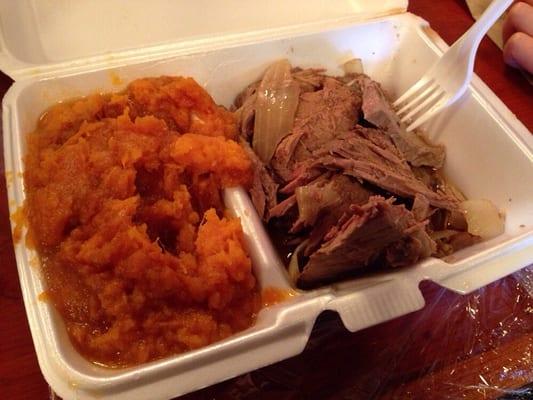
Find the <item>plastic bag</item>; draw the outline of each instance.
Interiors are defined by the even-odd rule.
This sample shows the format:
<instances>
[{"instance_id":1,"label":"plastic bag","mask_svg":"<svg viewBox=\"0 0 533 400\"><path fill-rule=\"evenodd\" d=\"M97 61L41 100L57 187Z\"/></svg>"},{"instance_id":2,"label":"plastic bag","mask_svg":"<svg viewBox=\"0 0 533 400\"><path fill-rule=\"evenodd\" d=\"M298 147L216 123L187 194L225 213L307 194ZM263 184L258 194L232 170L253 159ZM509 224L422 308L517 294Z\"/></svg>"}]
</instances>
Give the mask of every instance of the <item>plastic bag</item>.
<instances>
[{"instance_id":1,"label":"plastic bag","mask_svg":"<svg viewBox=\"0 0 533 400\"><path fill-rule=\"evenodd\" d=\"M308 345L303 354L188 395L181 399L366 399L533 399L533 378L533 267L529 267L464 297L429 282L423 282L421 286L426 302L425 309L356 333L351 333L346 330L335 313L324 313L318 319Z\"/></svg>"}]
</instances>

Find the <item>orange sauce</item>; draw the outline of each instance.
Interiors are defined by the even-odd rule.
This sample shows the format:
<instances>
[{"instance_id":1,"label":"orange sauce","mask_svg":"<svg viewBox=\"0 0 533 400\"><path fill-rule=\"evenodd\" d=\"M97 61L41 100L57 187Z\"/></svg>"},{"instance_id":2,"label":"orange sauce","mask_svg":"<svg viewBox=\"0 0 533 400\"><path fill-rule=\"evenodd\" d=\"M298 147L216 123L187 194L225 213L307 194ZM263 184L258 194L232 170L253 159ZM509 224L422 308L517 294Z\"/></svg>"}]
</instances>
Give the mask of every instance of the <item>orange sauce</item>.
<instances>
[{"instance_id":1,"label":"orange sauce","mask_svg":"<svg viewBox=\"0 0 533 400\"><path fill-rule=\"evenodd\" d=\"M291 289L285 289L273 287L266 287L261 291L261 295L262 305L264 307L272 306L285 301L296 295L295 291Z\"/></svg>"},{"instance_id":2,"label":"orange sauce","mask_svg":"<svg viewBox=\"0 0 533 400\"><path fill-rule=\"evenodd\" d=\"M46 291L44 291L40 293L38 297L38 300L42 302L46 302L49 301L50 298L48 292Z\"/></svg>"},{"instance_id":3,"label":"orange sauce","mask_svg":"<svg viewBox=\"0 0 533 400\"><path fill-rule=\"evenodd\" d=\"M12 232L12 238L14 243L18 243L22 238L22 232L23 228L26 224L26 217L24 213L24 209L22 208L18 208L10 217L14 224L14 228Z\"/></svg>"}]
</instances>

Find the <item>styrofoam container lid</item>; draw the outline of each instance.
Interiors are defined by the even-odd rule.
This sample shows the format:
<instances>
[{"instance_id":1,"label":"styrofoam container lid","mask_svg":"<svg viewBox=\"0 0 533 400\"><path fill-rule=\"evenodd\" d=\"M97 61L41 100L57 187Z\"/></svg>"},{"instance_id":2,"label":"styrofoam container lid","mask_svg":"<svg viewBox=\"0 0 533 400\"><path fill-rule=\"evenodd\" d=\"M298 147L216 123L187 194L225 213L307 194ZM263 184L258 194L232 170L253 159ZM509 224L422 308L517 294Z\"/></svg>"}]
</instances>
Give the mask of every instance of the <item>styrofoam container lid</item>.
<instances>
[{"instance_id":1,"label":"styrofoam container lid","mask_svg":"<svg viewBox=\"0 0 533 400\"><path fill-rule=\"evenodd\" d=\"M0 69L15 80L31 77L51 77L63 74L119 65L136 60L153 59L185 47L189 50L208 42L214 45L223 42L227 46L238 39L239 43L255 41L261 38L272 38L316 30L328 26L339 26L359 20L403 12L407 9L408 0L268 0L193 0L78 0L0 0Z\"/></svg>"}]
</instances>

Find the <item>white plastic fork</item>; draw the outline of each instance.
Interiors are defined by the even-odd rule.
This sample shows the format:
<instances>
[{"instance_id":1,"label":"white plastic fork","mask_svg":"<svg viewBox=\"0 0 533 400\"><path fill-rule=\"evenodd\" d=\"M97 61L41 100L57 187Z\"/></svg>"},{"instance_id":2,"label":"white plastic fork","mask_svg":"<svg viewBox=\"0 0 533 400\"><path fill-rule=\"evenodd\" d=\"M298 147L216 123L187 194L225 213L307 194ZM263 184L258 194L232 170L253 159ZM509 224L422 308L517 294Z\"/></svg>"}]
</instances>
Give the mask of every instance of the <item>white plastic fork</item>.
<instances>
[{"instance_id":1,"label":"white plastic fork","mask_svg":"<svg viewBox=\"0 0 533 400\"><path fill-rule=\"evenodd\" d=\"M483 37L494 23L513 2L513 0L494 0L474 25L446 51L440 59L427 71L425 75L393 103L402 123L411 122L406 131L412 131L461 97L465 93L472 78L476 52Z\"/></svg>"}]
</instances>

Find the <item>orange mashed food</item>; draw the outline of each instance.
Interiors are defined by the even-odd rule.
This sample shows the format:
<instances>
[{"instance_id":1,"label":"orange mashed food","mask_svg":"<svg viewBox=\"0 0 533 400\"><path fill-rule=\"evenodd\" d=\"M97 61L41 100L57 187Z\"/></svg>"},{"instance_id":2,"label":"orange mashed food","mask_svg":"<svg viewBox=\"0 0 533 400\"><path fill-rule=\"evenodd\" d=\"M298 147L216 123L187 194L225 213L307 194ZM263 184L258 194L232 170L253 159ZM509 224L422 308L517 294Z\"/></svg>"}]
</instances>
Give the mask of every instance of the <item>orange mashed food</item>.
<instances>
[{"instance_id":1,"label":"orange mashed food","mask_svg":"<svg viewBox=\"0 0 533 400\"><path fill-rule=\"evenodd\" d=\"M161 77L136 80L121 94L95 95L79 100L56 105L42 116L35 132L29 135L25 177L27 198L25 212L29 226L29 237L41 255L44 275L48 286L47 296L64 319L71 340L79 351L92 361L110 366L128 366L201 347L222 339L251 325L262 302L245 247L240 221L224 212L221 188L249 184L252 177L251 163L240 146L232 140L237 132L232 114L216 104L203 88L190 78Z\"/></svg>"}]
</instances>

